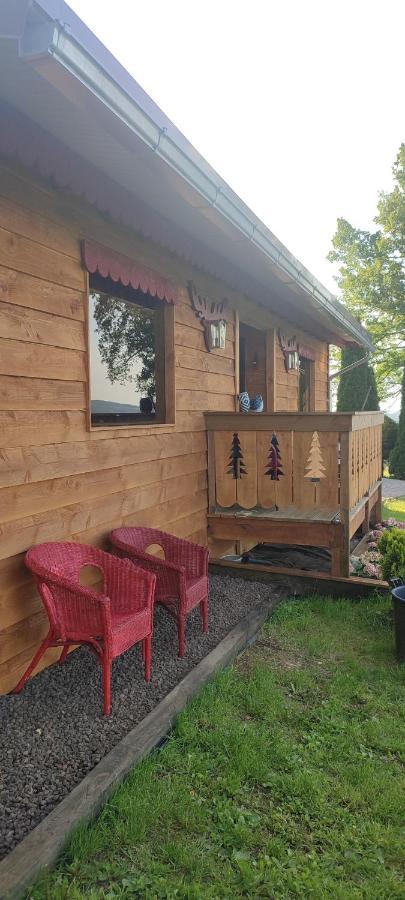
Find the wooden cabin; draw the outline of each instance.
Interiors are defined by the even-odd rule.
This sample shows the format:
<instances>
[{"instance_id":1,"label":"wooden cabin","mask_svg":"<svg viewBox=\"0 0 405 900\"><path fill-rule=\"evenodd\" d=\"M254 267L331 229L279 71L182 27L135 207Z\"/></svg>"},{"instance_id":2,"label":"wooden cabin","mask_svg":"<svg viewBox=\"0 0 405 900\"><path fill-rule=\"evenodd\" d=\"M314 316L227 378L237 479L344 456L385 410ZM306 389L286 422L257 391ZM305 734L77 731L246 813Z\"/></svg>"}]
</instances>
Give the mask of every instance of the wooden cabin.
<instances>
[{"instance_id":1,"label":"wooden cabin","mask_svg":"<svg viewBox=\"0 0 405 900\"><path fill-rule=\"evenodd\" d=\"M261 541L314 544L332 549L332 572L348 575L349 537L379 509L381 466L381 414L337 415L329 412L328 346L356 343L372 349L368 335L229 188L67 6L46 0L18 4L10 1L0 10L0 692L8 692L16 683L47 627L40 601L23 559L27 548L42 541L71 539L107 547L110 530L122 524L149 524L204 544L208 542L214 558ZM240 391L263 396L264 412L239 413Z\"/></svg>"}]
</instances>

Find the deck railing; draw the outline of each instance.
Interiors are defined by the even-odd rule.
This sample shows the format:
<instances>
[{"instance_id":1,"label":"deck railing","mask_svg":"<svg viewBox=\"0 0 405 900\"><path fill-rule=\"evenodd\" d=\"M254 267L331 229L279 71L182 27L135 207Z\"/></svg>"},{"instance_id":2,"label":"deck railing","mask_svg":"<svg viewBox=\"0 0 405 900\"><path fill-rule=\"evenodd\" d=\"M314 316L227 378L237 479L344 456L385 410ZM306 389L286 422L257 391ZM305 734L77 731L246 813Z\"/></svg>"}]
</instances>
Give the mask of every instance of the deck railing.
<instances>
[{"instance_id":1,"label":"deck railing","mask_svg":"<svg viewBox=\"0 0 405 900\"><path fill-rule=\"evenodd\" d=\"M352 527L348 521L355 518L377 489L382 475L382 413L280 413L266 414L244 413L207 413L209 502L210 513L233 509L256 513L261 510L279 516L325 519L346 522L349 532Z\"/></svg>"}]
</instances>

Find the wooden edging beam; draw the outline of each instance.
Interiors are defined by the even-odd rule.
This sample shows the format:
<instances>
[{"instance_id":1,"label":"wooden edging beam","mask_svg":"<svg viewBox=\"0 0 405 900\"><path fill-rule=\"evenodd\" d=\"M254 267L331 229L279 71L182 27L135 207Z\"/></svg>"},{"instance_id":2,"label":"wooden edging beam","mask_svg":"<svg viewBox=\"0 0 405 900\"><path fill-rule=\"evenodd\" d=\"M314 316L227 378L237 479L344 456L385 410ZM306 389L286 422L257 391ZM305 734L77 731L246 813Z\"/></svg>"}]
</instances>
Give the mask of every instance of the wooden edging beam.
<instances>
[{"instance_id":1,"label":"wooden edging beam","mask_svg":"<svg viewBox=\"0 0 405 900\"><path fill-rule=\"evenodd\" d=\"M0 900L17 900L43 869L51 867L57 859L72 832L77 826L94 818L113 791L135 765L160 744L172 727L177 716L186 706L189 700L221 669L225 667L244 649L253 643L270 612L280 598L276 598L256 607L230 631L228 635L137 725L104 758L46 817L21 843L0 862Z\"/></svg>"},{"instance_id":2,"label":"wooden edging beam","mask_svg":"<svg viewBox=\"0 0 405 900\"><path fill-rule=\"evenodd\" d=\"M268 583L274 587L278 585L285 588L285 594L294 596L319 594L329 596L348 597L354 599L368 596L376 591L385 592L389 590L389 584L382 580L364 578L352 576L348 577L337 576L327 573L316 572L278 566L268 566L261 564L233 562L219 558L210 560L210 571L214 574L226 574L240 578Z\"/></svg>"}]
</instances>

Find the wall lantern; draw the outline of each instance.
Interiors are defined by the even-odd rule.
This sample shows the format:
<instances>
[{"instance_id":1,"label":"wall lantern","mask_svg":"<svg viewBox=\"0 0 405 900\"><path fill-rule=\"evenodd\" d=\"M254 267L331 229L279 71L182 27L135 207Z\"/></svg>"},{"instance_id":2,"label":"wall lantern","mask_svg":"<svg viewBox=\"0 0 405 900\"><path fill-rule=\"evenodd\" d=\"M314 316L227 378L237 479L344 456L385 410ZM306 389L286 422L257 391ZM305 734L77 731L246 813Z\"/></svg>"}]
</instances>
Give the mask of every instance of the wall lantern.
<instances>
[{"instance_id":1,"label":"wall lantern","mask_svg":"<svg viewBox=\"0 0 405 900\"><path fill-rule=\"evenodd\" d=\"M188 291L194 310L203 323L204 327L205 341L207 350L220 349L225 349L226 335L226 321L224 317L224 311L226 304L226 300L218 301L211 301L197 293L194 283L190 281L188 284Z\"/></svg>"},{"instance_id":2,"label":"wall lantern","mask_svg":"<svg viewBox=\"0 0 405 900\"><path fill-rule=\"evenodd\" d=\"M280 344L284 357L285 368L287 372L295 370L296 372L299 367L299 356L297 340L295 336L288 339L279 330L278 335Z\"/></svg>"},{"instance_id":3,"label":"wall lantern","mask_svg":"<svg viewBox=\"0 0 405 900\"><path fill-rule=\"evenodd\" d=\"M208 350L217 349L225 349L226 335L226 320L220 320L217 322L211 322L205 323L205 337Z\"/></svg>"}]
</instances>

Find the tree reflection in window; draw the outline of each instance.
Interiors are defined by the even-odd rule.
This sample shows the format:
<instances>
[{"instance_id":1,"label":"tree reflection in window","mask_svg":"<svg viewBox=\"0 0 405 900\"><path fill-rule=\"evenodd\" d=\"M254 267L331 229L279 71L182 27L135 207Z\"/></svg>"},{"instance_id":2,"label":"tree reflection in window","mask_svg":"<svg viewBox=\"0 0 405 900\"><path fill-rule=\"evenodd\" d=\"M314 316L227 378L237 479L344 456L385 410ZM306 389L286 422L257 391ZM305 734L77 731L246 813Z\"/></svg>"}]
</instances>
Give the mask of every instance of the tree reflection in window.
<instances>
[{"instance_id":1,"label":"tree reflection in window","mask_svg":"<svg viewBox=\"0 0 405 900\"><path fill-rule=\"evenodd\" d=\"M101 360L106 365L106 373L110 382L125 385L132 381L138 391L152 400L156 400L155 351L156 313L153 309L146 308L101 292L92 292L91 297Z\"/></svg>"}]
</instances>

